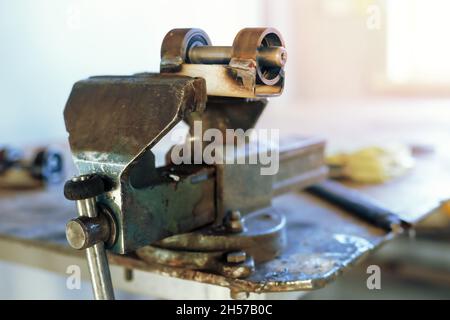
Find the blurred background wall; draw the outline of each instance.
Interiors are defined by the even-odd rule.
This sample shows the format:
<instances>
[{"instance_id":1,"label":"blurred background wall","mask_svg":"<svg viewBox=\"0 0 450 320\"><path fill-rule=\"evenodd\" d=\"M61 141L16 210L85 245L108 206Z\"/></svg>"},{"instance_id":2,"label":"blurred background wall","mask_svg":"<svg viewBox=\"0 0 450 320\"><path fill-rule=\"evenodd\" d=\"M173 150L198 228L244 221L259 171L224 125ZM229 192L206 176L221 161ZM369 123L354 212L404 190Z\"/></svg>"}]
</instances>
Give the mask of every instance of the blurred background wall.
<instances>
[{"instance_id":1,"label":"blurred background wall","mask_svg":"<svg viewBox=\"0 0 450 320\"><path fill-rule=\"evenodd\" d=\"M159 71L160 47L163 37L170 29L178 27L197 27L206 30L215 44L230 45L238 31L245 26L257 26L263 23L263 7L258 0L237 0L219 1L199 0L191 1L133 0L127 1L103 0L0 0L0 144L23 145L65 141L66 137L62 112L74 82L92 75L111 74L129 74L145 71ZM31 298L74 299L91 297L91 288L84 284L81 291L67 291L66 286L66 277L23 266L0 262L0 299Z\"/></svg>"},{"instance_id":2,"label":"blurred background wall","mask_svg":"<svg viewBox=\"0 0 450 320\"><path fill-rule=\"evenodd\" d=\"M262 22L262 5L256 0L245 0L211 1L205 0L185 1L181 0L169 1L158 0L154 1L138 0L125 1L109 0L0 0L0 105L1 111L0 122L0 131L1 143L25 143L46 142L50 140L61 140L66 137L62 114L63 109L74 82L92 75L111 74L129 74L145 71L159 71L160 47L163 37L170 29L178 27L197 27L205 29L216 44L230 45L238 31L244 26L259 26Z\"/></svg>"},{"instance_id":3,"label":"blurred background wall","mask_svg":"<svg viewBox=\"0 0 450 320\"><path fill-rule=\"evenodd\" d=\"M158 70L160 45L165 32L175 27L197 27L205 29L215 44L229 45L241 27L266 25L278 28L285 37L289 55L286 71L288 75L287 87L281 101L348 99L397 95L430 94L449 95L450 67L446 60L450 53L450 42L443 40L450 29L450 20L445 17L450 11L450 3L445 0L295 0L273 1L269 0L223 1L193 0L156 1L134 0L127 1L87 0L0 0L0 94L1 100L0 135L2 143L30 143L65 139L62 111L74 82L92 75L107 74L129 74L137 72Z\"/></svg>"}]
</instances>

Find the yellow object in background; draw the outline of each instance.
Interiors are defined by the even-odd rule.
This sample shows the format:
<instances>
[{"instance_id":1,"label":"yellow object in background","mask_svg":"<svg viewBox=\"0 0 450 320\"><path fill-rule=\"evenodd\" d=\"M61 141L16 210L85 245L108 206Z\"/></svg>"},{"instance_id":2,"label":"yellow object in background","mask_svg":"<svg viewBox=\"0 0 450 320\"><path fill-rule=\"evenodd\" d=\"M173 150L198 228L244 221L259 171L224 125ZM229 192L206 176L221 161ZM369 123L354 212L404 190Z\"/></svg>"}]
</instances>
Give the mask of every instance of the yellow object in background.
<instances>
[{"instance_id":1,"label":"yellow object in background","mask_svg":"<svg viewBox=\"0 0 450 320\"><path fill-rule=\"evenodd\" d=\"M442 207L442 211L450 218L450 200L443 203Z\"/></svg>"},{"instance_id":2,"label":"yellow object in background","mask_svg":"<svg viewBox=\"0 0 450 320\"><path fill-rule=\"evenodd\" d=\"M408 147L401 145L382 146L376 146L366 147L350 152L343 152L332 154L326 157L326 161L329 166L333 168L339 168L339 176L363 183L383 183L395 177L401 176L414 166L414 160L412 156L411 151Z\"/></svg>"}]
</instances>

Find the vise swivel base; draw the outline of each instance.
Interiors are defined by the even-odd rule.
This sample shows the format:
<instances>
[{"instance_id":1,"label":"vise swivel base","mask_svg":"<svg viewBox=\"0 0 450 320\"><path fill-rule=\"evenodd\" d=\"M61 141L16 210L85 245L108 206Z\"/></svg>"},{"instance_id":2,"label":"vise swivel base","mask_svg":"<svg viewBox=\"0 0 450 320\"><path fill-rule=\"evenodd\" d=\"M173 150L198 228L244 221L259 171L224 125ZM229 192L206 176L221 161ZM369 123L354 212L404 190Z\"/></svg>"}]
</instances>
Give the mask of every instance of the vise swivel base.
<instances>
[{"instance_id":1,"label":"vise swivel base","mask_svg":"<svg viewBox=\"0 0 450 320\"><path fill-rule=\"evenodd\" d=\"M298 232L289 232L290 218L301 219L303 207L297 207L294 193L323 179L327 173L323 160L324 141L317 139L292 139L276 145L255 143L248 138L216 143L213 162L182 153L182 158L193 162L176 163L172 157L175 146L169 150L164 165L157 165L155 150L177 125L184 121L190 130L184 146L193 146L202 152L211 147L202 140L210 131L226 136L229 129L246 131L254 127L267 104L267 98L280 95L284 86L284 68L287 58L284 42L278 31L268 28L246 28L238 33L231 47L214 47L205 31L197 29L174 29L167 34L162 43L160 73L144 73L131 76L100 76L77 82L74 86L64 112L71 150L80 175L65 183L65 196L77 202L79 217L67 223L66 235L71 246L86 252L96 299L114 299L106 250L111 252L110 259L132 257L142 265L158 265L172 275L190 272L213 275L225 280L212 282L245 291L280 291L305 289L305 282L300 273L286 271L298 265ZM264 175L264 164L250 161L263 155L276 155L277 171ZM253 278L254 286L244 286L245 280ZM200 135L195 133L196 123L201 123ZM294 198L284 201L286 195Z\"/></svg>"}]
</instances>

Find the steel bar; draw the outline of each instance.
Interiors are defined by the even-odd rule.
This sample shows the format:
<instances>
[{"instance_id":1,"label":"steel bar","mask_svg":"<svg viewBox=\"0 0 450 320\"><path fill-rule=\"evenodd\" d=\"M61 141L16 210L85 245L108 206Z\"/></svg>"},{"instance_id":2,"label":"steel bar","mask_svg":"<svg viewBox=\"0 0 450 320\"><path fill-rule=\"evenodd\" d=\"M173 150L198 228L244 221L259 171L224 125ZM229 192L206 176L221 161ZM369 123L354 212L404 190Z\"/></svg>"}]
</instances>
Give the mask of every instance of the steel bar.
<instances>
[{"instance_id":1,"label":"steel bar","mask_svg":"<svg viewBox=\"0 0 450 320\"><path fill-rule=\"evenodd\" d=\"M88 262L88 266L90 273L94 296L96 300L114 300L114 294L110 272L106 253L103 242L100 242L91 247L86 249L86 253ZM98 214L97 212L95 200L93 197L85 200L78 200L77 205L79 216L86 216L92 218L96 218Z\"/></svg>"},{"instance_id":2,"label":"steel bar","mask_svg":"<svg viewBox=\"0 0 450 320\"><path fill-rule=\"evenodd\" d=\"M374 200L370 199L359 192L353 189L348 188L341 184L329 180L309 187L305 190L320 198L330 202L372 224L387 231L400 232L407 224L406 222L402 221L400 217L391 211L377 204Z\"/></svg>"},{"instance_id":3,"label":"steel bar","mask_svg":"<svg viewBox=\"0 0 450 320\"><path fill-rule=\"evenodd\" d=\"M189 61L194 64L228 64L232 57L233 47L229 46L197 46L191 48L188 53ZM287 52L283 47L276 46L272 47L258 47L257 58L258 63L267 67L283 67L287 59Z\"/></svg>"}]
</instances>

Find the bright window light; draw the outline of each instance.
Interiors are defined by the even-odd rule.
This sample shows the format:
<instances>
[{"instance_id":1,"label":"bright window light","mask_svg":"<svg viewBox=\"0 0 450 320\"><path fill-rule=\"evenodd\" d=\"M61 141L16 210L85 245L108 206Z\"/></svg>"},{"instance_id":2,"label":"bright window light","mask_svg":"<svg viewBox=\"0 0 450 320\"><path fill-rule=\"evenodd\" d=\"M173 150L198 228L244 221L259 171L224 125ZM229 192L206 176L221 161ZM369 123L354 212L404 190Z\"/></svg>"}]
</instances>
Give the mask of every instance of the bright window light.
<instances>
[{"instance_id":1,"label":"bright window light","mask_svg":"<svg viewBox=\"0 0 450 320\"><path fill-rule=\"evenodd\" d=\"M450 85L450 41L449 37L450 27L450 1L446 0L387 0L387 35L388 39L387 54L387 75L389 80L396 84L427 85L435 86Z\"/></svg>"}]
</instances>

